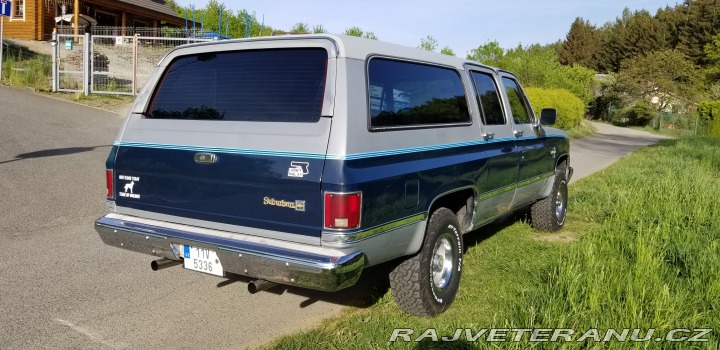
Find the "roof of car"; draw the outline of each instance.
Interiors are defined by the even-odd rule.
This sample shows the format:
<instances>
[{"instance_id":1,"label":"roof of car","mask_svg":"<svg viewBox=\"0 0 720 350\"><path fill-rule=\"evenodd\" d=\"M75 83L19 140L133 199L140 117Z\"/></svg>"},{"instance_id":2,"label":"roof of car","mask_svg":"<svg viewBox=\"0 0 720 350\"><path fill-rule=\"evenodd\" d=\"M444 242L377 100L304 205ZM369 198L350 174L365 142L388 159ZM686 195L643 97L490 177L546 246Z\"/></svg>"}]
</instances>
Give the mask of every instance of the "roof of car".
<instances>
[{"instance_id":1,"label":"roof of car","mask_svg":"<svg viewBox=\"0 0 720 350\"><path fill-rule=\"evenodd\" d=\"M438 53L421 49L375 40L344 35L324 34L308 34L306 35L289 35L226 40L198 44L184 45L181 47L194 47L210 45L230 45L244 43L278 41L284 41L288 40L299 41L305 40L312 41L320 39L332 41L336 49L338 57L357 59L364 60L371 56L376 55L436 63L463 69L464 64L468 63L494 69L494 68L472 61L453 56Z\"/></svg>"}]
</instances>

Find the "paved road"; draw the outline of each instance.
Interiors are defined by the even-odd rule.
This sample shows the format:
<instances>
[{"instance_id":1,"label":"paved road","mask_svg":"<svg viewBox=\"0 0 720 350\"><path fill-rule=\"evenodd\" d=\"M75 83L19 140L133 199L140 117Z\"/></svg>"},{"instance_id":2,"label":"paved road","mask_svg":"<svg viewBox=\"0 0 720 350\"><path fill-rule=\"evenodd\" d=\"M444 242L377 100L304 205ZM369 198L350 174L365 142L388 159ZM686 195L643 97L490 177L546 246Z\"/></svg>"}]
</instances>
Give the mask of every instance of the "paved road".
<instances>
[{"instance_id":1,"label":"paved road","mask_svg":"<svg viewBox=\"0 0 720 350\"><path fill-rule=\"evenodd\" d=\"M18 90L0 86L3 104L0 108L0 266L0 349L205 348L240 348L262 344L284 333L310 327L329 315L339 312L344 305L367 306L369 301L366 283L344 293L325 293L279 287L252 296L247 291L247 281L228 283L212 276L186 271L179 267L152 272L150 268L151 257L105 246L92 228L94 220L104 214L104 163L122 120L118 115Z\"/></svg>"},{"instance_id":2,"label":"paved road","mask_svg":"<svg viewBox=\"0 0 720 350\"><path fill-rule=\"evenodd\" d=\"M654 144L667 137L638 130L618 127L607 124L593 122L592 124L598 129L594 135L577 140L571 141L571 165L574 169L574 174L571 183L607 167L626 155L641 147Z\"/></svg>"},{"instance_id":3,"label":"paved road","mask_svg":"<svg viewBox=\"0 0 720 350\"><path fill-rule=\"evenodd\" d=\"M0 349L96 349L151 348L240 348L260 345L279 335L313 326L325 317L336 314L346 305L363 307L372 303L371 295L381 295L386 284L370 279L386 274L382 269L367 274L357 287L338 293L323 293L291 288L276 287L267 292L251 295L246 290L246 280L232 281L174 268L153 272L149 268L151 257L105 246L93 230L92 222L104 213L104 162L122 119L118 115L0 86L3 104L0 108L0 265ZM652 141L646 134L612 129L601 126L599 135L573 143L572 165L576 168L576 179L603 163L608 163L635 147ZM382 289L371 294L369 287Z\"/></svg>"}]
</instances>

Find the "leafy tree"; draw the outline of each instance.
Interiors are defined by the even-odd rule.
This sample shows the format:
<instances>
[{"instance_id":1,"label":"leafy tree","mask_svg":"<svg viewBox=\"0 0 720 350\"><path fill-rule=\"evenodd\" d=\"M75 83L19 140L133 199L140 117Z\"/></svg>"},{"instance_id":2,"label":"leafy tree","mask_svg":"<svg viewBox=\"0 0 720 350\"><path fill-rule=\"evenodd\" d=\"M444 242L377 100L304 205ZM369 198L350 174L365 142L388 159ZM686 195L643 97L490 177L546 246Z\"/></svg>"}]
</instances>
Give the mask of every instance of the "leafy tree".
<instances>
[{"instance_id":1,"label":"leafy tree","mask_svg":"<svg viewBox=\"0 0 720 350\"><path fill-rule=\"evenodd\" d=\"M321 25L317 25L313 26L313 28L312 32L315 34L321 34L328 33L328 32L324 27L324 26L320 24Z\"/></svg>"},{"instance_id":2,"label":"leafy tree","mask_svg":"<svg viewBox=\"0 0 720 350\"><path fill-rule=\"evenodd\" d=\"M433 37L429 35L424 38L421 38L420 48L429 51L434 51L438 48L437 40Z\"/></svg>"},{"instance_id":3,"label":"leafy tree","mask_svg":"<svg viewBox=\"0 0 720 350\"><path fill-rule=\"evenodd\" d=\"M660 108L665 108L669 102L687 102L695 100L701 87L702 81L700 74L688 57L678 50L666 49L628 59L622 62L621 70L617 75L617 83L620 91L625 92L630 98L641 99L647 101L656 96L660 98Z\"/></svg>"},{"instance_id":4,"label":"leafy tree","mask_svg":"<svg viewBox=\"0 0 720 350\"><path fill-rule=\"evenodd\" d=\"M519 46L513 49L507 50L502 49L497 42L490 42L473 49L468 55L468 59L511 71L516 74L524 86L546 88L560 88L569 90L576 96L586 103L592 99L590 88L594 81L595 71L578 65L566 66L559 64L557 49L558 45L554 44L542 46L537 44L526 47Z\"/></svg>"},{"instance_id":5,"label":"leafy tree","mask_svg":"<svg viewBox=\"0 0 720 350\"><path fill-rule=\"evenodd\" d=\"M310 29L306 23L298 22L290 29L290 33L295 34L305 34L310 33Z\"/></svg>"},{"instance_id":6,"label":"leafy tree","mask_svg":"<svg viewBox=\"0 0 720 350\"><path fill-rule=\"evenodd\" d=\"M447 46L446 46L441 49L440 53L443 54L451 56L455 56L455 54L453 50Z\"/></svg>"},{"instance_id":7,"label":"leafy tree","mask_svg":"<svg viewBox=\"0 0 720 350\"><path fill-rule=\"evenodd\" d=\"M468 55L467 54L467 59L472 60L491 66L497 67L501 67L504 63L505 50L501 47L497 41L493 41L484 44L475 49L472 49Z\"/></svg>"},{"instance_id":8,"label":"leafy tree","mask_svg":"<svg viewBox=\"0 0 720 350\"><path fill-rule=\"evenodd\" d=\"M345 30L345 35L360 37L374 40L378 40L377 36L372 32L368 32L366 33L360 28L356 26L354 26Z\"/></svg>"},{"instance_id":9,"label":"leafy tree","mask_svg":"<svg viewBox=\"0 0 720 350\"><path fill-rule=\"evenodd\" d=\"M597 67L595 60L597 55L596 53L599 49L599 37L597 33L597 29L587 21L579 17L572 24L565 41L562 45L558 53L560 63L566 65L579 64L586 67Z\"/></svg>"}]
</instances>

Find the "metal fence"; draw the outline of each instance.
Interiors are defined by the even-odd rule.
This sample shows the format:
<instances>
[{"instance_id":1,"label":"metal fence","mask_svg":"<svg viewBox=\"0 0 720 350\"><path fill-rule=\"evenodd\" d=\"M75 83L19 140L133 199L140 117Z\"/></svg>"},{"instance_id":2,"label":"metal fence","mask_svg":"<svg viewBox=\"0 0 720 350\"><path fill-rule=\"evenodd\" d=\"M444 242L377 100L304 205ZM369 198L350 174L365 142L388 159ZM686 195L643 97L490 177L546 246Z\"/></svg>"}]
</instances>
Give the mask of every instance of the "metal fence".
<instances>
[{"instance_id":1,"label":"metal fence","mask_svg":"<svg viewBox=\"0 0 720 350\"><path fill-rule=\"evenodd\" d=\"M53 91L81 92L85 93L134 95L140 91L160 60L175 47L182 44L211 41L211 39L138 36L94 35L87 33L83 35L55 34L53 56Z\"/></svg>"},{"instance_id":2,"label":"metal fence","mask_svg":"<svg viewBox=\"0 0 720 350\"><path fill-rule=\"evenodd\" d=\"M89 51L88 42L88 36L82 35L57 35L55 49L53 53L53 91L74 92L79 92L83 91L83 87L87 85L87 73L88 63L86 59Z\"/></svg>"},{"instance_id":3,"label":"metal fence","mask_svg":"<svg viewBox=\"0 0 720 350\"><path fill-rule=\"evenodd\" d=\"M101 35L108 36L132 36L137 35L145 37L178 38L203 38L213 32L200 28L159 27L157 28L149 27L130 27L100 26L91 26L86 29L80 29L79 35L85 34L86 31L93 36ZM57 26L57 34L70 35L74 35L74 28L70 26Z\"/></svg>"}]
</instances>

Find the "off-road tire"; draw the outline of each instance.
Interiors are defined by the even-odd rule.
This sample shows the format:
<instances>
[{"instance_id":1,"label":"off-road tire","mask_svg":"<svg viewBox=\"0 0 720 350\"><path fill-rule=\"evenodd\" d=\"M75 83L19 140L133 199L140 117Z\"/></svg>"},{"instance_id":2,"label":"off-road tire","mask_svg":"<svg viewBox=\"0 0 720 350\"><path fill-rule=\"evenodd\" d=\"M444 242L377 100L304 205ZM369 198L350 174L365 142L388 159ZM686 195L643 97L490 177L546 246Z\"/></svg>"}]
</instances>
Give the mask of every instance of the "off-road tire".
<instances>
[{"instance_id":1,"label":"off-road tire","mask_svg":"<svg viewBox=\"0 0 720 350\"><path fill-rule=\"evenodd\" d=\"M415 316L430 317L435 316L447 310L454 300L458 289L462 270L462 259L463 249L461 228L457 218L452 211L446 208L438 208L431 216L427 225L425 238L419 252L403 261L391 271L389 278L392 293L397 305L404 311ZM436 256L436 252L440 256L451 256L450 260L452 265L446 266L446 259L440 259ZM439 278L449 273L449 278ZM433 264L437 270L433 274Z\"/></svg>"},{"instance_id":2,"label":"off-road tire","mask_svg":"<svg viewBox=\"0 0 720 350\"><path fill-rule=\"evenodd\" d=\"M549 196L532 204L530 210L530 220L533 227L545 231L559 231L564 225L567 212L567 163L563 162L556 168L554 181L551 192Z\"/></svg>"}]
</instances>

